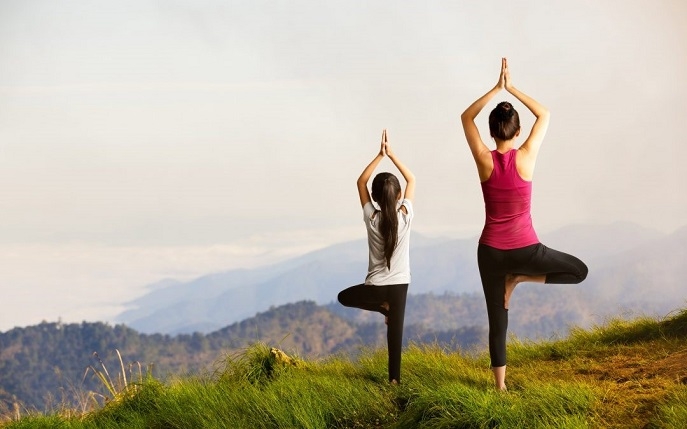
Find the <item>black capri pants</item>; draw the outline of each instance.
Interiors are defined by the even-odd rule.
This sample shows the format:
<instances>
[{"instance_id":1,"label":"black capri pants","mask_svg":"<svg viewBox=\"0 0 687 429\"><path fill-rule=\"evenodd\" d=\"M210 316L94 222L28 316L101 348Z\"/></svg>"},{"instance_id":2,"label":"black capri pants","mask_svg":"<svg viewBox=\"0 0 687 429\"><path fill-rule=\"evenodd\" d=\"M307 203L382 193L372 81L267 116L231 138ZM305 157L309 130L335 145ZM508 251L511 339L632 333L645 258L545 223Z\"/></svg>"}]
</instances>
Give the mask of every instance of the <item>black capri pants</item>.
<instances>
[{"instance_id":1,"label":"black capri pants","mask_svg":"<svg viewBox=\"0 0 687 429\"><path fill-rule=\"evenodd\" d=\"M382 285L381 286L360 284L346 289L338 294L338 300L343 306L358 308L365 310L380 312L388 318L387 329L388 363L389 381L395 380L400 384L401 355L404 319L408 284ZM389 306L388 311L380 306L386 302Z\"/></svg>"},{"instance_id":2,"label":"black capri pants","mask_svg":"<svg viewBox=\"0 0 687 429\"><path fill-rule=\"evenodd\" d=\"M501 250L479 243L477 253L479 270L487 307L487 312L489 323L489 349L492 367L506 366L506 341L508 321L508 311L505 307L505 279L507 274L536 276L545 275L547 284L577 284L583 281L588 273L588 268L582 261L574 256L549 248L540 243L524 247L508 250Z\"/></svg>"}]
</instances>

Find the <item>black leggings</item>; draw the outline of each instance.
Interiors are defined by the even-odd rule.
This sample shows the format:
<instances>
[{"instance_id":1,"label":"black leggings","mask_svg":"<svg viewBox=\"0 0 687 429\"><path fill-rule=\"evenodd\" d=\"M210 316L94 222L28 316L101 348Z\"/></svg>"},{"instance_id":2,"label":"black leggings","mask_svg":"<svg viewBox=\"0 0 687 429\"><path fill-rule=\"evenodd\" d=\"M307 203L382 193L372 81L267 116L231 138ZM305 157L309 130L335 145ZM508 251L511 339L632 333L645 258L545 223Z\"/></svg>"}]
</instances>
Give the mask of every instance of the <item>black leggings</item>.
<instances>
[{"instance_id":1,"label":"black leggings","mask_svg":"<svg viewBox=\"0 0 687 429\"><path fill-rule=\"evenodd\" d=\"M492 367L500 367L506 365L506 334L508 323L508 311L505 307L505 279L507 274L536 276L545 275L545 282L551 284L576 284L582 282L587 276L588 268L582 261L571 255L549 248L539 243L521 248L509 250L500 250L483 244L479 244L477 253L479 270L487 307L487 311L489 323L489 349Z\"/></svg>"},{"instance_id":2,"label":"black leggings","mask_svg":"<svg viewBox=\"0 0 687 429\"><path fill-rule=\"evenodd\" d=\"M401 353L404 317L408 284L402 284L378 286L360 284L347 288L338 294L338 300L343 306L359 308L364 310L380 312L388 318L387 329L388 361L389 381L395 380L400 384ZM386 302L390 306L388 311L380 306Z\"/></svg>"}]
</instances>

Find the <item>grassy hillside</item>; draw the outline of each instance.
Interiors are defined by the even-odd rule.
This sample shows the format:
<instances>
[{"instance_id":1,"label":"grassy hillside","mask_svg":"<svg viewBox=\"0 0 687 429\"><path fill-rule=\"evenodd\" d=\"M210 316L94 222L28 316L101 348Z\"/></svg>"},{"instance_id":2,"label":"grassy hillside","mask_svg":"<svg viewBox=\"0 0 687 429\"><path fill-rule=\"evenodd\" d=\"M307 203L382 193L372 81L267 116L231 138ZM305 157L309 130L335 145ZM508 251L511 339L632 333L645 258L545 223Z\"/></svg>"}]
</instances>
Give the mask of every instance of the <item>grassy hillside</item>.
<instances>
[{"instance_id":1,"label":"grassy hillside","mask_svg":"<svg viewBox=\"0 0 687 429\"><path fill-rule=\"evenodd\" d=\"M505 393L494 391L487 355L444 351L436 346L410 346L403 353L402 386L391 386L386 381L386 355L383 349L364 350L355 360L338 356L317 360L303 360L285 355L263 343L254 345L217 363L216 370L200 376L181 376L163 381L146 376L145 371L129 373L126 384L111 368L108 378L102 368L105 404L89 409L98 397L92 396L81 409L62 409L50 415L25 415L0 425L6 429L32 428L360 428L682 428L687 418L687 309L661 320L645 318L628 321L615 320L588 330L574 330L565 340L525 343L512 339L509 343L509 391Z\"/></svg>"}]
</instances>

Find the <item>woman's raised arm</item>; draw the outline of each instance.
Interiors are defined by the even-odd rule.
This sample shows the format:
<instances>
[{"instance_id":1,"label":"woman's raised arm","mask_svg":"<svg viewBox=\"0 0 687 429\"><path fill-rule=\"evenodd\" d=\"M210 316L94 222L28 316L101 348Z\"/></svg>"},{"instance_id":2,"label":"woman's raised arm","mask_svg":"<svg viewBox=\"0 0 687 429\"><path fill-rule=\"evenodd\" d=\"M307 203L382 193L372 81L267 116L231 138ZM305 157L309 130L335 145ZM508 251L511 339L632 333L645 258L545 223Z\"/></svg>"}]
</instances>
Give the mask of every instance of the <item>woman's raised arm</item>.
<instances>
[{"instance_id":1,"label":"woman's raised arm","mask_svg":"<svg viewBox=\"0 0 687 429\"><path fill-rule=\"evenodd\" d=\"M526 106L535 117L535 121L529 135L525 141L518 150L524 152L525 156L532 165L532 170L540 147L542 143L548 127L550 116L548 109L532 98L519 90L513 86L508 67L506 61L505 66L505 89Z\"/></svg>"},{"instance_id":2,"label":"woman's raised arm","mask_svg":"<svg viewBox=\"0 0 687 429\"><path fill-rule=\"evenodd\" d=\"M480 180L486 180L491 173L492 166L492 162L489 148L484 143L481 137L477 126L474 120L492 98L505 87L505 75L506 61L503 57L498 83L485 94L472 103L461 115L461 121L467 142L477 166Z\"/></svg>"}]
</instances>

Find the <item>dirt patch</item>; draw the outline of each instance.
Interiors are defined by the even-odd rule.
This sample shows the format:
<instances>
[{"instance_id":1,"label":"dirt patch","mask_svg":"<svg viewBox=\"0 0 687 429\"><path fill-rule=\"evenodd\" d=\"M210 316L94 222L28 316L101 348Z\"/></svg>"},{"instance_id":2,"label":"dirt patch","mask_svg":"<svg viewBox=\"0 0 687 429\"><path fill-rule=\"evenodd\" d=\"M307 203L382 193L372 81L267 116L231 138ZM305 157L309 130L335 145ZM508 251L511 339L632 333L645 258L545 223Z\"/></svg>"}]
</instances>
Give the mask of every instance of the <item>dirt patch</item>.
<instances>
[{"instance_id":1,"label":"dirt patch","mask_svg":"<svg viewBox=\"0 0 687 429\"><path fill-rule=\"evenodd\" d=\"M621 383L631 380L651 379L660 378L687 384L687 349L673 352L661 357L648 357L645 352L631 353L627 350L618 354L599 359L594 367L579 372L584 375L589 375L601 380L614 380Z\"/></svg>"},{"instance_id":2,"label":"dirt patch","mask_svg":"<svg viewBox=\"0 0 687 429\"><path fill-rule=\"evenodd\" d=\"M672 379L682 384L687 384L687 349L672 353L668 356L662 359L655 361L643 369L648 372L654 373L659 376Z\"/></svg>"},{"instance_id":3,"label":"dirt patch","mask_svg":"<svg viewBox=\"0 0 687 429\"><path fill-rule=\"evenodd\" d=\"M600 427L634 427L641 428L647 425L656 412L656 407L664 398L667 391L677 383L687 385L687 349L681 348L675 351L670 344L655 342L638 347L624 347L608 355L587 360L584 366L576 370L578 375L588 377L606 386L606 394L602 402L600 413L603 417ZM616 426L621 420L624 425Z\"/></svg>"}]
</instances>

